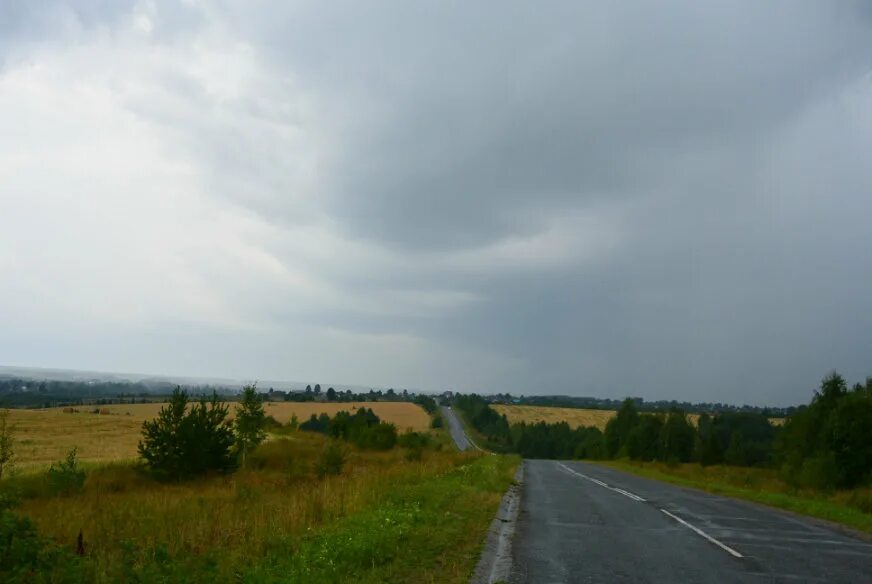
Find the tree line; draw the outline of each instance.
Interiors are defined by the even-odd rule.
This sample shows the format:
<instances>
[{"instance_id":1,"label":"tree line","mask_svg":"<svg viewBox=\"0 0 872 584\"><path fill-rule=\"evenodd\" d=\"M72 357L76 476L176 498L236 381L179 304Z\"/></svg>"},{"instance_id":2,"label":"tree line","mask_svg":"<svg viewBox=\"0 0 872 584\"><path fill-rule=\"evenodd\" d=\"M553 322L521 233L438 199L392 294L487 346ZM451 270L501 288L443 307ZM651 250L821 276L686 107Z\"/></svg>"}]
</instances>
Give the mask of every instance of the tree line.
<instances>
[{"instance_id":1,"label":"tree line","mask_svg":"<svg viewBox=\"0 0 872 584\"><path fill-rule=\"evenodd\" d=\"M690 421L685 411L675 408L666 413L640 412L634 399L625 399L616 414L602 431L595 427L572 428L566 423L511 423L491 408L487 400L475 394L455 396L453 406L463 412L467 421L486 438L488 446L495 451L515 452L526 458L628 459L674 463L696 462L702 465L721 464L777 468L788 482L795 485L819 488L848 488L872 482L872 378L849 389L844 378L834 371L824 378L809 404L799 407L780 428L771 423L766 412L731 411L700 414L696 425Z\"/></svg>"}]
</instances>

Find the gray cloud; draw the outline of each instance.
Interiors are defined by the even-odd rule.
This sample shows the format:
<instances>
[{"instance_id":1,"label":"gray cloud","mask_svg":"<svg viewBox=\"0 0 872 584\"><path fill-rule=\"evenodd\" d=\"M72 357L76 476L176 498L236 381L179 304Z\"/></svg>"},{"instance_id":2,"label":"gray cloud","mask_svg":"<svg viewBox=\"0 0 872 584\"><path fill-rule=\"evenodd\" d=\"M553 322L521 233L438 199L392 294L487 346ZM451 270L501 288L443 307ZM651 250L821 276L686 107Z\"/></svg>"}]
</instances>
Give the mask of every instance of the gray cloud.
<instances>
[{"instance_id":1,"label":"gray cloud","mask_svg":"<svg viewBox=\"0 0 872 584\"><path fill-rule=\"evenodd\" d=\"M869 374L872 278L868 152L872 150L872 19L865 3L806 2L606 5L595 3L410 4L221 3L211 7L171 2L71 6L58 2L39 9L4 6L4 67L0 72L0 99L23 135L45 135L19 144L0 138L8 165L0 167L9 246L0 245L0 264L59 275L69 294L62 298L43 287L37 274L1 296L13 325L0 334L0 346L19 363L271 378L319 378L351 383L533 393L562 393L763 403L804 402L817 379L834 366L854 378ZM84 218L93 235L65 234L66 204L55 192L72 187L87 207L103 211ZM59 248L74 250L103 272L85 274L52 263ZM62 226L34 244L27 235L40 226L36 208ZM121 254L97 244L107 225ZM78 169L69 167L70 152L93 151ZM93 305L94 290L109 286L104 305ZM87 349L77 348L69 336L88 336Z\"/></svg>"}]
</instances>

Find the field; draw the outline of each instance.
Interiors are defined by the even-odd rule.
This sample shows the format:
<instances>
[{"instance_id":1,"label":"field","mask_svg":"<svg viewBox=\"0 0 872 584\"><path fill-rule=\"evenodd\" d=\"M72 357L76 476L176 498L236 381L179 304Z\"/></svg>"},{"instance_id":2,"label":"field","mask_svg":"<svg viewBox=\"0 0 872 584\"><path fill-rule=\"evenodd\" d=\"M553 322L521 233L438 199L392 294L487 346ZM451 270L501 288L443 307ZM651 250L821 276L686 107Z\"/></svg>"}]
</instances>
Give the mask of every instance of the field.
<instances>
[{"instance_id":1,"label":"field","mask_svg":"<svg viewBox=\"0 0 872 584\"><path fill-rule=\"evenodd\" d=\"M609 410L602 410L538 406L516 405L495 405L491 407L501 415L505 414L510 423L535 423L541 421L551 424L561 422L567 422L573 429L580 426L604 428L609 419L613 417L616 412Z\"/></svg>"},{"instance_id":2,"label":"field","mask_svg":"<svg viewBox=\"0 0 872 584\"><path fill-rule=\"evenodd\" d=\"M11 410L20 472L0 480L0 502L21 499L14 515L30 519L46 545L59 547L45 555L47 563L22 581L95 582L351 582L466 582L503 493L509 485L519 460L512 456L488 456L456 452L444 430L431 431L430 444L417 454L399 446L387 451L360 450L345 443L346 461L340 475L319 478L315 466L329 440L324 435L281 428L248 457L246 467L230 475L213 475L186 482L160 482L133 463L142 421L154 417L162 404L100 406L102 414L81 406L76 414L59 410ZM294 414L302 421L313 413L330 413L364 406L401 428L428 429L429 417L419 406L408 403L283 403L265 404L266 412L284 423ZM87 462L84 487L59 492L51 474L40 471L76 445ZM84 553L74 554L80 534Z\"/></svg>"},{"instance_id":3,"label":"field","mask_svg":"<svg viewBox=\"0 0 872 584\"><path fill-rule=\"evenodd\" d=\"M80 459L86 462L108 462L135 458L143 421L155 417L162 403L95 406L108 413L103 415L90 413L95 407L80 406L77 413L64 413L64 407L39 410L10 409L10 421L16 428L17 455L16 468L21 471L46 467L52 462L62 459L72 447L77 447ZM430 418L422 408L409 402L379 402L317 403L274 402L265 404L265 412L286 424L294 413L302 423L312 414L326 413L332 415L341 410L352 411L359 407L369 407L384 421L394 423L401 432L409 428L419 431L429 428ZM235 408L231 403L231 415Z\"/></svg>"},{"instance_id":4,"label":"field","mask_svg":"<svg viewBox=\"0 0 872 584\"><path fill-rule=\"evenodd\" d=\"M246 468L228 476L219 475L181 483L159 483L128 462L91 465L82 490L64 495L53 494L45 473L29 473L3 480L0 485L24 498L16 512L33 520L41 536L60 545L67 555L52 564L46 581L93 582L371 582L467 582L488 526L519 461L516 457L463 454L450 447L443 431L434 434L434 443L417 458L410 458L402 447L383 452L363 451L347 446L348 458L341 475L318 479L313 465L328 440L320 434L297 431L268 440L251 455ZM81 415L91 426L127 422L126 416ZM85 552L82 558L72 554L80 532Z\"/></svg>"},{"instance_id":5,"label":"field","mask_svg":"<svg viewBox=\"0 0 872 584\"><path fill-rule=\"evenodd\" d=\"M616 411L590 409L518 405L504 405L496 404L491 407L500 414L505 414L510 423L535 423L541 421L551 424L566 421L573 429L581 426L598 428L603 431L608 421L616 415ZM699 414L688 414L689 420L695 425L699 417ZM783 424L784 420L780 418L773 418L769 421L775 425Z\"/></svg>"}]
</instances>

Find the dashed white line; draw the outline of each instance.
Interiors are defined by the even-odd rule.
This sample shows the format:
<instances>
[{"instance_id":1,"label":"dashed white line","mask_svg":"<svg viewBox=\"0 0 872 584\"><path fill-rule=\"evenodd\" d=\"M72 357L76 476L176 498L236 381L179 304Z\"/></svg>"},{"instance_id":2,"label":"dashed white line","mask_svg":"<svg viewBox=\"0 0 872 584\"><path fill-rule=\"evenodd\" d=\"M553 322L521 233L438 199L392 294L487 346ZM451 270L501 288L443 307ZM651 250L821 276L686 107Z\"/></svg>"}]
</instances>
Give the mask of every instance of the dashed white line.
<instances>
[{"instance_id":1,"label":"dashed white line","mask_svg":"<svg viewBox=\"0 0 872 584\"><path fill-rule=\"evenodd\" d=\"M737 558L744 558L742 554L707 534L702 530L684 520L665 509L661 509L662 512L673 519L722 549ZM645 499L635 494L620 488L611 486L602 481L574 470L562 463L557 463L561 468L570 473L579 477L587 480L605 488L623 495L633 500L640 502L645 502Z\"/></svg>"},{"instance_id":2,"label":"dashed white line","mask_svg":"<svg viewBox=\"0 0 872 584\"><path fill-rule=\"evenodd\" d=\"M743 555L709 535L700 529L694 526L683 519L671 513L665 509L661 509L662 512L673 519L697 533L699 535L721 548L736 558L743 558Z\"/></svg>"},{"instance_id":3,"label":"dashed white line","mask_svg":"<svg viewBox=\"0 0 872 584\"><path fill-rule=\"evenodd\" d=\"M605 488L623 495L633 500L640 502L645 502L645 499L635 494L619 488L610 486L604 482L576 471L561 463L558 463L561 468L581 478L585 479Z\"/></svg>"}]
</instances>

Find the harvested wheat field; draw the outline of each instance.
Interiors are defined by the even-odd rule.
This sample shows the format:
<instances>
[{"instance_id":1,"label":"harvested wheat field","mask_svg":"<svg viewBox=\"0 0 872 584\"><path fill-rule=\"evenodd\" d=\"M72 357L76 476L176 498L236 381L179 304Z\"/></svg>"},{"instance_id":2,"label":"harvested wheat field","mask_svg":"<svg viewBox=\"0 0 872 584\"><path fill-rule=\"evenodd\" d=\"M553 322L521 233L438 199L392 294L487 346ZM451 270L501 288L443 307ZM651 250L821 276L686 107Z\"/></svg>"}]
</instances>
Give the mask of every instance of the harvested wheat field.
<instances>
[{"instance_id":1,"label":"harvested wheat field","mask_svg":"<svg viewBox=\"0 0 872 584\"><path fill-rule=\"evenodd\" d=\"M510 423L522 422L531 423L542 421L549 423L567 422L573 429L581 426L598 428L604 430L608 421L616 415L616 411L575 408L540 406L512 405L493 405L492 407L501 415L505 414ZM770 418L770 423L777 426L784 424L784 418ZM687 417L695 426L699 418L698 414L691 413Z\"/></svg>"},{"instance_id":2,"label":"harvested wheat field","mask_svg":"<svg viewBox=\"0 0 872 584\"><path fill-rule=\"evenodd\" d=\"M543 421L550 424L562 422L567 422L573 429L582 426L604 429L606 424L616 413L615 411L574 408L569 408L542 406L512 405L493 405L492 407L501 415L505 414L510 423L522 422L533 423Z\"/></svg>"},{"instance_id":3,"label":"harvested wheat field","mask_svg":"<svg viewBox=\"0 0 872 584\"><path fill-rule=\"evenodd\" d=\"M104 462L135 458L143 420L155 418L163 403L123 404L30 410L10 409L9 421L14 425L17 446L16 467L20 470L43 468L63 458L73 447L77 447L80 460L88 462ZM308 402L304 403L286 402L268 402L264 404L266 413L282 423L287 423L295 413L301 423L314 414L326 413L332 416L340 410L353 411L361 407L371 408L383 421L395 424L400 432L410 429L420 431L427 430L431 423L428 415L420 406L407 402L357 402L335 403ZM230 408L231 418L236 407L231 402ZM90 413L97 407L101 413Z\"/></svg>"}]
</instances>

